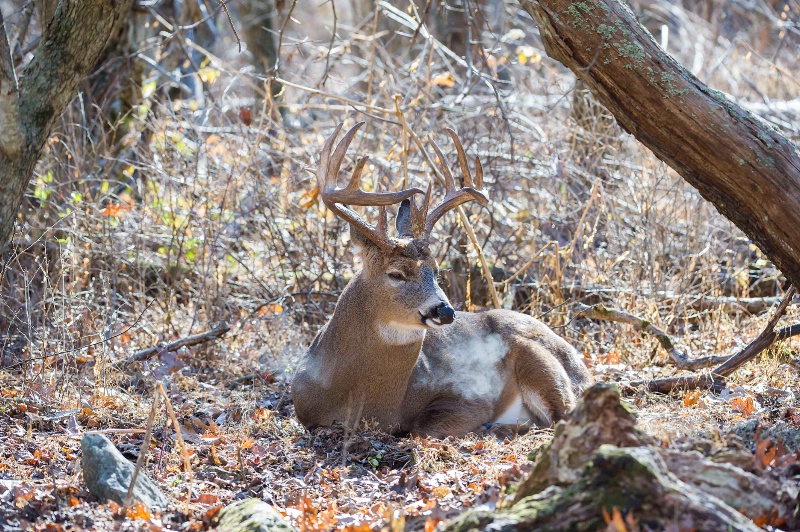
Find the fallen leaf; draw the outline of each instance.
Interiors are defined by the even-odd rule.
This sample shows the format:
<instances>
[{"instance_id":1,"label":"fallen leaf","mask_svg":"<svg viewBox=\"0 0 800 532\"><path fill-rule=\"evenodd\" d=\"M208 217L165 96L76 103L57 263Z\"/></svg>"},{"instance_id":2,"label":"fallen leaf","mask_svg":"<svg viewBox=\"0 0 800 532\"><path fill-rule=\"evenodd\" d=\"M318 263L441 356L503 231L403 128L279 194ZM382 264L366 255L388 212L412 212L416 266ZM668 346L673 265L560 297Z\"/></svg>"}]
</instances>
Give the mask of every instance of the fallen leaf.
<instances>
[{"instance_id":1,"label":"fallen leaf","mask_svg":"<svg viewBox=\"0 0 800 532\"><path fill-rule=\"evenodd\" d=\"M758 442L756 449L755 456L756 462L759 467L764 468L771 466L775 461L777 454L777 448L773 442L767 438Z\"/></svg>"},{"instance_id":2,"label":"fallen leaf","mask_svg":"<svg viewBox=\"0 0 800 532\"><path fill-rule=\"evenodd\" d=\"M692 406L698 404L699 399L701 395L701 390L696 390L692 391L687 391L683 399L683 405L686 407Z\"/></svg>"},{"instance_id":3,"label":"fallen leaf","mask_svg":"<svg viewBox=\"0 0 800 532\"><path fill-rule=\"evenodd\" d=\"M127 510L127 515L128 519L149 521L153 517L146 505L141 502L137 500L134 500L132 507Z\"/></svg>"},{"instance_id":4,"label":"fallen leaf","mask_svg":"<svg viewBox=\"0 0 800 532\"><path fill-rule=\"evenodd\" d=\"M453 74L448 72L443 74L438 75L432 78L431 82L435 85L449 88L453 88L455 86L455 82Z\"/></svg>"},{"instance_id":5,"label":"fallen leaf","mask_svg":"<svg viewBox=\"0 0 800 532\"><path fill-rule=\"evenodd\" d=\"M219 496L215 494L209 493L202 493L197 497L190 502L196 503L210 505L216 504L219 500Z\"/></svg>"},{"instance_id":6,"label":"fallen leaf","mask_svg":"<svg viewBox=\"0 0 800 532\"><path fill-rule=\"evenodd\" d=\"M452 492L450 488L446 486L438 486L432 489L432 494L433 496L440 499L445 497L451 494Z\"/></svg>"},{"instance_id":7,"label":"fallen leaf","mask_svg":"<svg viewBox=\"0 0 800 532\"><path fill-rule=\"evenodd\" d=\"M745 416L748 416L756 412L757 408L755 400L752 396L749 396L744 398L740 397L735 397L729 401L734 410L741 413Z\"/></svg>"},{"instance_id":8,"label":"fallen leaf","mask_svg":"<svg viewBox=\"0 0 800 532\"><path fill-rule=\"evenodd\" d=\"M426 519L424 527L425 532L433 532L437 528L436 527L441 520L440 518L436 517L430 518L430 517Z\"/></svg>"},{"instance_id":9,"label":"fallen leaf","mask_svg":"<svg viewBox=\"0 0 800 532\"><path fill-rule=\"evenodd\" d=\"M131 206L120 204L108 203L104 209L100 211L100 215L110 217L121 218L123 212L131 210L132 208Z\"/></svg>"},{"instance_id":10,"label":"fallen leaf","mask_svg":"<svg viewBox=\"0 0 800 532\"><path fill-rule=\"evenodd\" d=\"M611 532L627 532L627 527L623 519L620 511L615 507L612 508L612 512L610 515L605 507L602 508L603 517L607 525L606 531Z\"/></svg>"}]
</instances>

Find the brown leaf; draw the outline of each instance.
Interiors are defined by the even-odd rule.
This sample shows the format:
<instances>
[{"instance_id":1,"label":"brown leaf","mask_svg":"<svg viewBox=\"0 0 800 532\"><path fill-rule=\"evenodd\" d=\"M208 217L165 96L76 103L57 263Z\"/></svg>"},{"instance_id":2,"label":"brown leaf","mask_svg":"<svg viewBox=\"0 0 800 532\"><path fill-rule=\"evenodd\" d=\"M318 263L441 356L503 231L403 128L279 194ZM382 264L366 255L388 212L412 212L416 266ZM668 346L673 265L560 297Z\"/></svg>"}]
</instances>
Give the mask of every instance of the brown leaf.
<instances>
[{"instance_id":1,"label":"brown leaf","mask_svg":"<svg viewBox=\"0 0 800 532\"><path fill-rule=\"evenodd\" d=\"M620 511L615 507L612 508L612 512L610 515L605 507L602 508L603 517L607 525L606 531L611 532L627 532L627 527L623 519Z\"/></svg>"},{"instance_id":2,"label":"brown leaf","mask_svg":"<svg viewBox=\"0 0 800 532\"><path fill-rule=\"evenodd\" d=\"M202 504L211 505L216 504L219 500L219 496L215 494L209 493L202 493L197 497L190 502Z\"/></svg>"},{"instance_id":3,"label":"brown leaf","mask_svg":"<svg viewBox=\"0 0 800 532\"><path fill-rule=\"evenodd\" d=\"M699 399L701 395L701 390L696 390L692 391L687 391L683 399L683 406L687 407L692 406L698 404Z\"/></svg>"},{"instance_id":4,"label":"brown leaf","mask_svg":"<svg viewBox=\"0 0 800 532\"><path fill-rule=\"evenodd\" d=\"M773 442L767 438L758 442L755 455L756 463L759 467L764 468L771 466L775 461L777 454L777 448Z\"/></svg>"},{"instance_id":5,"label":"brown leaf","mask_svg":"<svg viewBox=\"0 0 800 532\"><path fill-rule=\"evenodd\" d=\"M242 123L246 126L250 126L252 121L251 117L251 113L250 109L243 107L239 108L239 118Z\"/></svg>"},{"instance_id":6,"label":"brown leaf","mask_svg":"<svg viewBox=\"0 0 800 532\"><path fill-rule=\"evenodd\" d=\"M450 488L446 486L438 486L432 489L432 494L433 496L440 499L445 497L451 494L452 492Z\"/></svg>"},{"instance_id":7,"label":"brown leaf","mask_svg":"<svg viewBox=\"0 0 800 532\"><path fill-rule=\"evenodd\" d=\"M745 416L749 416L755 412L757 408L756 406L755 399L751 396L745 397L747 398L735 397L729 401L734 410L741 413Z\"/></svg>"},{"instance_id":8,"label":"brown leaf","mask_svg":"<svg viewBox=\"0 0 800 532\"><path fill-rule=\"evenodd\" d=\"M441 520L439 517L435 517L431 518L430 517L426 519L424 527L425 532L434 532L436 528L436 527Z\"/></svg>"},{"instance_id":9,"label":"brown leaf","mask_svg":"<svg viewBox=\"0 0 800 532\"><path fill-rule=\"evenodd\" d=\"M127 510L127 518L135 520L143 520L148 521L152 519L152 515L146 505L139 501L135 500L132 507Z\"/></svg>"},{"instance_id":10,"label":"brown leaf","mask_svg":"<svg viewBox=\"0 0 800 532\"><path fill-rule=\"evenodd\" d=\"M128 205L108 203L104 209L99 213L103 216L113 217L118 218L122 218L122 213L126 211L131 211L132 207Z\"/></svg>"}]
</instances>

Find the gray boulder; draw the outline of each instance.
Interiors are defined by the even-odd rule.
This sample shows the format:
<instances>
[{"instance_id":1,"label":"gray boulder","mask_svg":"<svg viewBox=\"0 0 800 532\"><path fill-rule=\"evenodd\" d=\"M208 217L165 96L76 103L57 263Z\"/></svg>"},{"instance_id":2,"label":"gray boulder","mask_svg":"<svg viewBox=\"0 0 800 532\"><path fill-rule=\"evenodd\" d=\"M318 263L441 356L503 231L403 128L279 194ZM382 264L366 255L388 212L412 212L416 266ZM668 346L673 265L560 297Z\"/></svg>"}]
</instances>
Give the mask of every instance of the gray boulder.
<instances>
[{"instance_id":1,"label":"gray boulder","mask_svg":"<svg viewBox=\"0 0 800 532\"><path fill-rule=\"evenodd\" d=\"M294 530L272 506L259 499L249 498L232 504L222 509L217 516L215 525L218 532L294 532Z\"/></svg>"},{"instance_id":2,"label":"gray boulder","mask_svg":"<svg viewBox=\"0 0 800 532\"><path fill-rule=\"evenodd\" d=\"M122 505L127 493L135 466L121 454L111 442L103 434L85 434L81 441L82 456L81 463L84 480L90 492L97 496L102 501L111 500ZM139 470L133 492L133 499L141 502L151 510L165 510L170 502L144 471Z\"/></svg>"}]
</instances>

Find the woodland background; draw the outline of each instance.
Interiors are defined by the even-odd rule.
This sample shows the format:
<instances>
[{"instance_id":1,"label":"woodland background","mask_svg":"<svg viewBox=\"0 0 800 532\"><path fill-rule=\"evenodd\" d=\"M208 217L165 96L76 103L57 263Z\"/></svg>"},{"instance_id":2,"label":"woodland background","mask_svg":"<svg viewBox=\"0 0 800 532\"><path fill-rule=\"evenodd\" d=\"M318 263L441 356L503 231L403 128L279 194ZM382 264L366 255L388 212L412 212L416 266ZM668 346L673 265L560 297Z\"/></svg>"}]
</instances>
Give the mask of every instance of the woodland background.
<instances>
[{"instance_id":1,"label":"woodland background","mask_svg":"<svg viewBox=\"0 0 800 532\"><path fill-rule=\"evenodd\" d=\"M575 305L602 303L650 320L693 356L733 354L760 332L784 291L781 275L750 241L674 172L622 130L569 70L545 55L534 20L515 2L457 0L410 3L331 0L325 3L249 1L228 3L142 2L135 4L125 24L50 135L0 267L0 526L13 530L110 529L207 529L217 508L244 496L262 497L302 530L353 529L430 530L470 506L496 504L532 466L529 454L553 434L542 429L506 441L472 435L459 440L393 438L365 426L354 434L335 427L310 434L294 419L288 389L297 360L330 313L355 268L346 227L318 202L312 169L323 141L338 123L368 122L350 152L372 156L366 181L392 190L407 181L423 188L432 173L417 145L430 134L446 146L445 126L455 127L468 153L482 160L489 206L466 206L499 295L493 300L474 248L454 215L439 222L432 246L442 269L442 284L457 309L478 310L500 304L540 318L580 349L598 380L629 381L676 375L658 341L629 326L576 317ZM702 81L767 121L796 143L800 137L800 5L794 0L635 1L629 6L664 49ZM632 391L640 426L664 445L710 452L735 444L753 454L754 471L789 467L800 448L797 343L789 339L737 372L723 390L662 395ZM115 520L113 508L87 493L80 480L80 435L86 430L105 430L129 458L139 453L155 382L163 382L191 453L192 480L184 472L167 414L158 411L146 471L176 502L175 510L158 515L143 511ZM0 5L18 66L34 55L48 3L5 1ZM137 351L213 329L227 323L230 331L215 341L126 362ZM785 323L797 322L798 309L790 305ZM763 440L782 452L765 456Z\"/></svg>"}]
</instances>

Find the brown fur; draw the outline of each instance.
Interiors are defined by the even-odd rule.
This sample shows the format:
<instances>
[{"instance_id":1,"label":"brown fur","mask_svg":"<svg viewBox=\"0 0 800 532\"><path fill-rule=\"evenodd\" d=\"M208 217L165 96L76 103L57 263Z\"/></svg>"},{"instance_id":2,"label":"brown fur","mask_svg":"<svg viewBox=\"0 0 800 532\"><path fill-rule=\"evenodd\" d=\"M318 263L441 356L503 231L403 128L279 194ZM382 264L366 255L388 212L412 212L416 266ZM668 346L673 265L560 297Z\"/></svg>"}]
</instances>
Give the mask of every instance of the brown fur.
<instances>
[{"instance_id":1,"label":"brown fur","mask_svg":"<svg viewBox=\"0 0 800 532\"><path fill-rule=\"evenodd\" d=\"M529 316L508 310L493 310L481 313L457 313L454 323L438 328L425 328L419 317L435 302L449 303L436 282L438 267L425 241L406 238L391 252L383 251L355 231L350 231L362 257L363 267L343 291L331 320L321 330L303 358L293 383L293 396L298 418L307 427L327 426L336 421L355 424L359 418L377 420L382 427L393 432L410 432L438 437L461 436L496 420L519 396L544 425L559 420L575 406L575 397L590 384L590 376L576 350L541 322ZM389 274L405 278L401 282Z\"/></svg>"}]
</instances>

